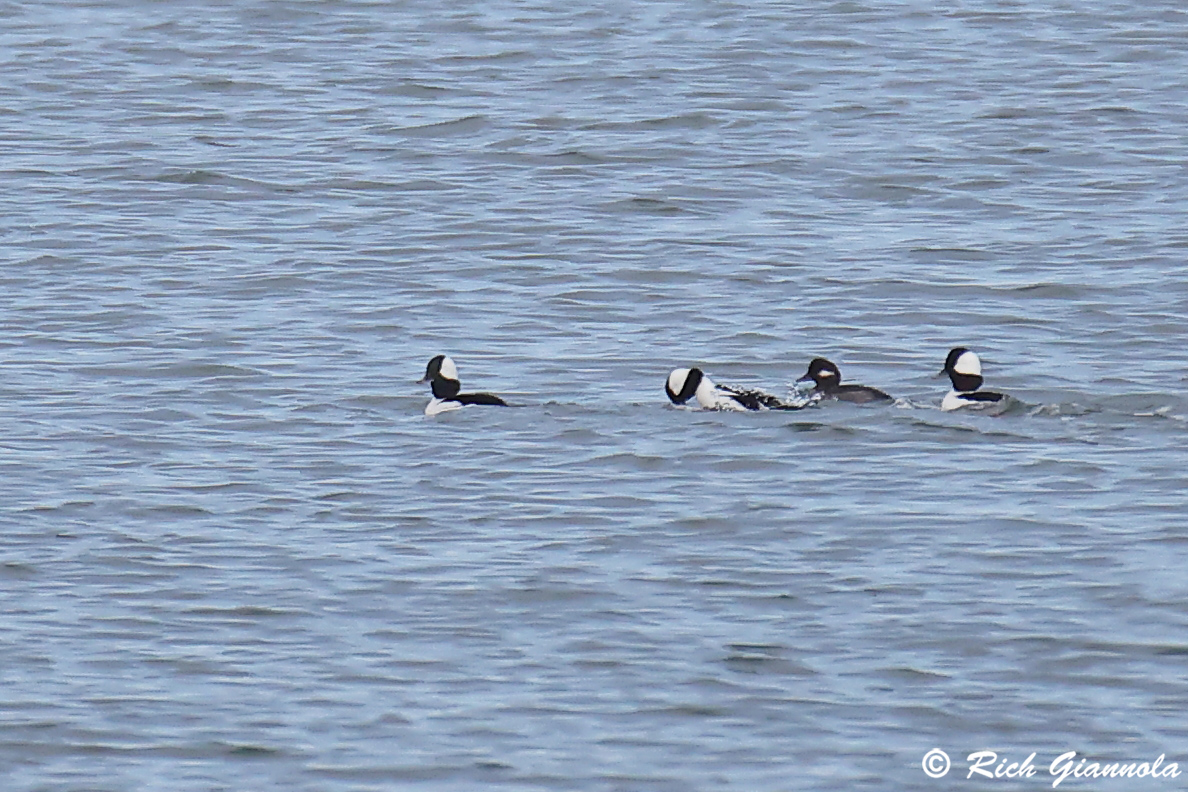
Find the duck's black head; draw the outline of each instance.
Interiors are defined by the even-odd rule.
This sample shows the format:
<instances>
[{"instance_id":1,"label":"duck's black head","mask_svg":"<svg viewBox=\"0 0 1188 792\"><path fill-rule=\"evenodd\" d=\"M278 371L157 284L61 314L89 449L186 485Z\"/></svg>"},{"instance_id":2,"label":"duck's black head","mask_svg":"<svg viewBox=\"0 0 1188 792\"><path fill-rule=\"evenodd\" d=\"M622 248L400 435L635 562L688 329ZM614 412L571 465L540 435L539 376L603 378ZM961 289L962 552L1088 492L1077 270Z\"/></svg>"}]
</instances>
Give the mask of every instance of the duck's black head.
<instances>
[{"instance_id":1,"label":"duck's black head","mask_svg":"<svg viewBox=\"0 0 1188 792\"><path fill-rule=\"evenodd\" d=\"M672 403L679 405L683 404L694 396L704 376L702 371L695 367L688 369L677 369L671 372L666 382L666 392Z\"/></svg>"},{"instance_id":2,"label":"duck's black head","mask_svg":"<svg viewBox=\"0 0 1188 792\"><path fill-rule=\"evenodd\" d=\"M841 384L841 376L840 371L836 365L826 359L818 357L812 360L805 375L797 381L797 384L806 384L810 382L814 383L816 387L824 391L835 390Z\"/></svg>"},{"instance_id":3,"label":"duck's black head","mask_svg":"<svg viewBox=\"0 0 1188 792\"><path fill-rule=\"evenodd\" d=\"M948 375L952 383L954 390L961 392L972 392L977 390L983 383L980 360L974 352L964 347L952 348L948 354L943 368L940 373Z\"/></svg>"},{"instance_id":4,"label":"duck's black head","mask_svg":"<svg viewBox=\"0 0 1188 792\"><path fill-rule=\"evenodd\" d=\"M435 399L450 399L457 395L461 388L456 366L450 357L443 355L437 355L428 362L425 375L420 382L429 382Z\"/></svg>"}]
</instances>

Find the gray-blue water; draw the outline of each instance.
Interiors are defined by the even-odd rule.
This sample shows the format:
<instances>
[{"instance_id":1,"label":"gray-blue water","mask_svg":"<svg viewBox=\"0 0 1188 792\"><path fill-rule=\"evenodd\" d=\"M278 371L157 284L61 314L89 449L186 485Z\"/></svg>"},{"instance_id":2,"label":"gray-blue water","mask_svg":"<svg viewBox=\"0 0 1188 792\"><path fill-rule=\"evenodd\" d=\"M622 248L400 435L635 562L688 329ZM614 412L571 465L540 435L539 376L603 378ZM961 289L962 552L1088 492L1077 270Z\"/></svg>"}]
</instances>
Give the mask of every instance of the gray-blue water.
<instances>
[{"instance_id":1,"label":"gray-blue water","mask_svg":"<svg viewBox=\"0 0 1188 792\"><path fill-rule=\"evenodd\" d=\"M1188 373L1188 16L1181 2L798 3L250 2L191 4L65 0L0 4L0 785L5 790L632 790L1047 789L1055 756L1188 763ZM829 404L796 413L726 414L674 409L662 391L669 369L698 364L719 381L783 391L817 354L901 400L892 408ZM1002 417L940 413L944 353L961 343L981 354L988 384L1023 403ZM516 405L425 417L424 364L438 352L453 355L467 389L497 392ZM985 748L1017 761L1036 751L1037 777L1020 781L965 781L965 755ZM1184 789L1182 778L1104 783L1070 777L1060 789ZM920 760L937 746L954 757L949 777L928 779Z\"/></svg>"}]
</instances>

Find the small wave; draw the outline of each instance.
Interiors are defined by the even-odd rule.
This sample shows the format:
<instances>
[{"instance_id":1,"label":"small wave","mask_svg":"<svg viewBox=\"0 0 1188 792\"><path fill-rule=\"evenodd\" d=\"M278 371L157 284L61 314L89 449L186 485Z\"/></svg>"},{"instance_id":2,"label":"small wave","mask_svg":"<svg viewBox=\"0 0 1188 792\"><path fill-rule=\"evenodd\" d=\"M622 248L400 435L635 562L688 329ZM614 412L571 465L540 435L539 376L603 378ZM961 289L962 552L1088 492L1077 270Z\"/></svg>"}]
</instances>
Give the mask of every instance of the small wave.
<instances>
[{"instance_id":1,"label":"small wave","mask_svg":"<svg viewBox=\"0 0 1188 792\"><path fill-rule=\"evenodd\" d=\"M34 578L37 574L37 568L31 565L12 561L0 564L0 577L23 579Z\"/></svg>"},{"instance_id":2,"label":"small wave","mask_svg":"<svg viewBox=\"0 0 1188 792\"><path fill-rule=\"evenodd\" d=\"M196 135L193 139L197 142L215 147L234 148L237 144L225 142L214 138L208 135Z\"/></svg>"},{"instance_id":3,"label":"small wave","mask_svg":"<svg viewBox=\"0 0 1188 792\"><path fill-rule=\"evenodd\" d=\"M542 160L550 165L562 165L577 166L605 164L614 161L610 158L578 150L566 150L543 156Z\"/></svg>"},{"instance_id":4,"label":"small wave","mask_svg":"<svg viewBox=\"0 0 1188 792\"><path fill-rule=\"evenodd\" d=\"M409 137L423 137L427 138L440 137L451 137L475 134L489 126L488 118L480 113L451 120L420 125L401 127L395 131Z\"/></svg>"},{"instance_id":5,"label":"small wave","mask_svg":"<svg viewBox=\"0 0 1188 792\"><path fill-rule=\"evenodd\" d=\"M233 365L199 362L181 363L142 367L121 365L86 366L78 367L77 371L96 377L126 378L175 379L249 379L267 375L265 371Z\"/></svg>"},{"instance_id":6,"label":"small wave","mask_svg":"<svg viewBox=\"0 0 1188 792\"><path fill-rule=\"evenodd\" d=\"M615 213L657 215L678 215L692 212L693 211L668 199L644 197L637 196L609 202L602 205L607 211Z\"/></svg>"},{"instance_id":7,"label":"small wave","mask_svg":"<svg viewBox=\"0 0 1188 792\"><path fill-rule=\"evenodd\" d=\"M1059 418L1070 417L1079 417L1101 411L1097 408L1074 402L1061 402L1057 403L1038 404L1030 406L1028 412L1030 416Z\"/></svg>"},{"instance_id":8,"label":"small wave","mask_svg":"<svg viewBox=\"0 0 1188 792\"><path fill-rule=\"evenodd\" d=\"M380 89L376 92L381 95L430 99L435 99L449 94L453 89L446 86L435 85L426 83L408 82L403 82Z\"/></svg>"},{"instance_id":9,"label":"small wave","mask_svg":"<svg viewBox=\"0 0 1188 792\"><path fill-rule=\"evenodd\" d=\"M1169 420L1183 423L1186 419L1185 414L1188 408L1182 397L1155 392L1156 393L1137 393L1112 396L1101 399L1100 404L1102 411L1139 418Z\"/></svg>"},{"instance_id":10,"label":"small wave","mask_svg":"<svg viewBox=\"0 0 1188 792\"><path fill-rule=\"evenodd\" d=\"M217 172L199 169L166 173L145 179L147 181L171 184L209 186L219 186L271 191L276 192L298 192L295 188L284 185L256 180L242 177L237 177Z\"/></svg>"},{"instance_id":11,"label":"small wave","mask_svg":"<svg viewBox=\"0 0 1188 792\"><path fill-rule=\"evenodd\" d=\"M971 248L949 247L915 247L909 252L923 260L939 263L948 261L957 262L975 262L992 260L994 255L984 250Z\"/></svg>"},{"instance_id":12,"label":"small wave","mask_svg":"<svg viewBox=\"0 0 1188 792\"><path fill-rule=\"evenodd\" d=\"M797 421L784 425L789 429L795 432L832 432L843 435L857 435L861 433L860 429L821 422L801 421Z\"/></svg>"},{"instance_id":13,"label":"small wave","mask_svg":"<svg viewBox=\"0 0 1188 792\"><path fill-rule=\"evenodd\" d=\"M616 122L605 121L584 125L582 130L613 131L688 129L701 129L720 126L721 122L715 117L707 113L696 112L669 116L640 119L632 121Z\"/></svg>"},{"instance_id":14,"label":"small wave","mask_svg":"<svg viewBox=\"0 0 1188 792\"><path fill-rule=\"evenodd\" d=\"M1188 420L1185 415L1172 414L1173 406L1167 405L1150 412L1140 412L1134 413L1135 417L1148 418L1157 418L1183 422Z\"/></svg>"}]
</instances>

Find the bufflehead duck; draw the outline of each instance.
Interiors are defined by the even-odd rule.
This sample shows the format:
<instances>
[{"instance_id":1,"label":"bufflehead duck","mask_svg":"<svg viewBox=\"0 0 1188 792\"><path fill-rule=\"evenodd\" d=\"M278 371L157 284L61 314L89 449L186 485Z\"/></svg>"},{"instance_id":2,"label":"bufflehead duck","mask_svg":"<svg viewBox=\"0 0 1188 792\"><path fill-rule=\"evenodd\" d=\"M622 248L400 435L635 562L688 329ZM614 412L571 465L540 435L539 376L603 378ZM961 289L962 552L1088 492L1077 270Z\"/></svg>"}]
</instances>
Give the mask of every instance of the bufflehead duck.
<instances>
[{"instance_id":1,"label":"bufflehead duck","mask_svg":"<svg viewBox=\"0 0 1188 792\"><path fill-rule=\"evenodd\" d=\"M867 386L848 384L842 386L840 371L836 365L823 358L815 358L810 362L806 375L796 381L797 385L813 383L815 386L809 395L822 399L833 399L856 403L864 403L876 401L890 401L893 397L880 390Z\"/></svg>"},{"instance_id":2,"label":"bufflehead duck","mask_svg":"<svg viewBox=\"0 0 1188 792\"><path fill-rule=\"evenodd\" d=\"M780 410L798 409L797 405L786 404L777 397L760 390L746 390L724 385L717 385L697 367L672 370L666 382L666 392L673 404L682 405L695 396L700 406L705 409L735 411L775 409Z\"/></svg>"},{"instance_id":3,"label":"bufflehead duck","mask_svg":"<svg viewBox=\"0 0 1188 792\"><path fill-rule=\"evenodd\" d=\"M940 374L949 374L953 389L944 397L941 406L942 411L950 411L966 407L986 408L1004 402L1008 397L1003 394L978 390L983 383L980 360L974 352L963 347L957 347L949 352Z\"/></svg>"},{"instance_id":4,"label":"bufflehead duck","mask_svg":"<svg viewBox=\"0 0 1188 792\"><path fill-rule=\"evenodd\" d=\"M432 416L442 412L461 408L466 405L493 405L508 406L500 397L485 393L464 394L459 392L461 388L456 366L450 357L443 355L437 355L429 361L425 375L419 382L430 382L432 392L434 397L425 408L425 415Z\"/></svg>"}]
</instances>

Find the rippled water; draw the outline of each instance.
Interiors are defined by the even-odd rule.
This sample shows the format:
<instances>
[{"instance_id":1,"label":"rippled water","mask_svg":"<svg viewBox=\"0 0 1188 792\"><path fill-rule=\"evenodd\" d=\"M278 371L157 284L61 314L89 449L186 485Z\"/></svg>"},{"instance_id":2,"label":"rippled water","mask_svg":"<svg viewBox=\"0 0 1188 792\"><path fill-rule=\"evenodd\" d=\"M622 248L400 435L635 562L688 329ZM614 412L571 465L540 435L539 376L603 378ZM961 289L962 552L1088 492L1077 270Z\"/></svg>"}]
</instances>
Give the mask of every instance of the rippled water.
<instances>
[{"instance_id":1,"label":"rippled water","mask_svg":"<svg viewBox=\"0 0 1188 792\"><path fill-rule=\"evenodd\" d=\"M1188 762L1186 431L1188 16L1179 3L803 4L433 4L236 2L203 6L66 2L0 4L3 271L1 285L0 769L7 790L738 789L946 789L965 784L964 755L986 747L1019 761L1035 750L1039 776L995 788L1047 788L1047 763L1067 749L1104 760ZM795 413L713 414L671 408L662 390L669 369L698 363L720 381L783 390L817 354L900 399L895 407L824 406ZM960 343L981 353L988 382L1023 402L1003 417L939 413L943 355ZM423 417L425 361L443 351L455 357L465 386L500 393L516 405ZM927 779L920 758L940 746L955 759L948 780ZM1129 787L1069 779L1064 789Z\"/></svg>"}]
</instances>

